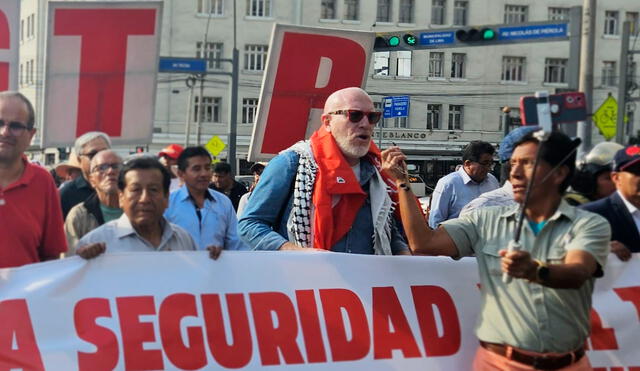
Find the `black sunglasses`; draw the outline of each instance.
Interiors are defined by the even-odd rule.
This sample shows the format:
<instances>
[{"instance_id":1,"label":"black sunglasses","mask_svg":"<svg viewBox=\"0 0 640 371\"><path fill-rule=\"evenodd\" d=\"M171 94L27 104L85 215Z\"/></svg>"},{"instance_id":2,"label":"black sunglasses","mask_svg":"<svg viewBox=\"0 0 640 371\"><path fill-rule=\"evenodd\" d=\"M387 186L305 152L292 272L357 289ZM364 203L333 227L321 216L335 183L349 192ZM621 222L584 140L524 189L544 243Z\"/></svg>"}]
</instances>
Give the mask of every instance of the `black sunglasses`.
<instances>
[{"instance_id":1,"label":"black sunglasses","mask_svg":"<svg viewBox=\"0 0 640 371\"><path fill-rule=\"evenodd\" d=\"M370 124L376 124L380 120L382 113L377 111L366 112L359 110L354 110L350 109L348 110L338 110L333 112L329 112L329 114L339 114L347 116L350 122L355 123L359 123L365 115L367 117Z\"/></svg>"}]
</instances>

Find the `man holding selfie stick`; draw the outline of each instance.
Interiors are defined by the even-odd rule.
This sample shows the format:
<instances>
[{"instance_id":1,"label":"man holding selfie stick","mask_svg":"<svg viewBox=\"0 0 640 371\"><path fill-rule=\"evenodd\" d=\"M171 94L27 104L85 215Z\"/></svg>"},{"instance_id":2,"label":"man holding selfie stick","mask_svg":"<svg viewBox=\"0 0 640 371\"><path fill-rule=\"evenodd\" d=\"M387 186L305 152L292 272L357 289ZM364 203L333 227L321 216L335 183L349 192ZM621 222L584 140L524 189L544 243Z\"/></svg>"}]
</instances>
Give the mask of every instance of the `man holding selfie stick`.
<instances>
[{"instance_id":1,"label":"man holding selfie stick","mask_svg":"<svg viewBox=\"0 0 640 371\"><path fill-rule=\"evenodd\" d=\"M585 354L584 343L589 335L591 299L595 278L601 276L608 252L609 226L602 217L570 206L562 198L575 169L575 151L578 143L560 132L529 133L516 143L510 162L510 178L517 205L477 209L459 218L446 221L437 231L429 229L416 206L403 169L405 156L395 147L382 152L383 168L395 178L399 193L401 215L411 249L415 254L444 255L456 258L475 255L478 265L483 301L475 331L480 343L473 366L473 370L592 370ZM515 242L521 249L506 249ZM541 126L551 128L542 119ZM503 279L503 272L507 273L509 279ZM514 240L514 231L520 235Z\"/></svg>"},{"instance_id":2,"label":"man holding selfie stick","mask_svg":"<svg viewBox=\"0 0 640 371\"><path fill-rule=\"evenodd\" d=\"M380 173L380 154L372 139L373 131L382 114L375 110L372 100L363 89L352 87L336 91L327 98L321 118L322 125L308 141L299 142L270 161L263 173L239 222L239 233L254 250L324 250L338 252L387 255L396 254L410 254L405 241L398 231L393 213L393 203L388 186L393 183Z\"/></svg>"}]
</instances>

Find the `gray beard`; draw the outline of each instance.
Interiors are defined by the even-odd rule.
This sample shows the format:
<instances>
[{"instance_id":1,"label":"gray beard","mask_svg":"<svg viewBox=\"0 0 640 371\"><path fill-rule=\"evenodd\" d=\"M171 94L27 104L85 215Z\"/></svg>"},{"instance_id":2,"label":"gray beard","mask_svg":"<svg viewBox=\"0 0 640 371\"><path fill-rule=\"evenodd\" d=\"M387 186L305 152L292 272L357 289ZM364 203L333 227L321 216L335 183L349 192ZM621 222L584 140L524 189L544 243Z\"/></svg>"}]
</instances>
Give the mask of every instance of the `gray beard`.
<instances>
[{"instance_id":1,"label":"gray beard","mask_svg":"<svg viewBox=\"0 0 640 371\"><path fill-rule=\"evenodd\" d=\"M363 157L367 154L369 149L369 145L363 146L355 146L350 144L346 138L335 138L336 142L341 150L346 156L354 158L359 158Z\"/></svg>"}]
</instances>

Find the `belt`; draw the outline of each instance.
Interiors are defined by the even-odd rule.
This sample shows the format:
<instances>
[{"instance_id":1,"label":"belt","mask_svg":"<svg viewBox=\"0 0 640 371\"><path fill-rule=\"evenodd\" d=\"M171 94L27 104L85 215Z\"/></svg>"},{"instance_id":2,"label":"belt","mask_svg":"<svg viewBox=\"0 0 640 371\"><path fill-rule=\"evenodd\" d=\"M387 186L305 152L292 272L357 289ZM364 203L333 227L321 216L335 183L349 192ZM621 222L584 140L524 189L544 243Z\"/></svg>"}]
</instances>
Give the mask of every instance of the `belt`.
<instances>
[{"instance_id":1,"label":"belt","mask_svg":"<svg viewBox=\"0 0 640 371\"><path fill-rule=\"evenodd\" d=\"M539 356L527 354L511 346L507 345L485 342L480 340L480 345L484 348L492 352L505 357L511 360L534 367L535 369L546 370L554 370L566 367L580 360L585 354L584 347L581 347L575 351L560 355L546 356Z\"/></svg>"}]
</instances>

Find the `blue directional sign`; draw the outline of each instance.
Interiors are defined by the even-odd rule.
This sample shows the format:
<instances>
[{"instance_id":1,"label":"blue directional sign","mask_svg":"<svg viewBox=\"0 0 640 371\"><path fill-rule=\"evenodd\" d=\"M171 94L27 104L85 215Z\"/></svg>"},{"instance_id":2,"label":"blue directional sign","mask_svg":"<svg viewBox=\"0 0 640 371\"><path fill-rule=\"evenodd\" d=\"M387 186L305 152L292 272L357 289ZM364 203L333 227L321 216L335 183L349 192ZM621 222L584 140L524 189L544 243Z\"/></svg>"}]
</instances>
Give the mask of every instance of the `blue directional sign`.
<instances>
[{"instance_id":1,"label":"blue directional sign","mask_svg":"<svg viewBox=\"0 0 640 371\"><path fill-rule=\"evenodd\" d=\"M383 117L386 118L403 117L407 117L409 113L409 104L410 100L409 96L394 96L390 97L383 97Z\"/></svg>"},{"instance_id":2,"label":"blue directional sign","mask_svg":"<svg viewBox=\"0 0 640 371\"><path fill-rule=\"evenodd\" d=\"M162 72L185 73L202 73L206 72L207 66L207 60L199 58L191 58L169 57L160 57L159 64L159 71Z\"/></svg>"},{"instance_id":3,"label":"blue directional sign","mask_svg":"<svg viewBox=\"0 0 640 371\"><path fill-rule=\"evenodd\" d=\"M419 38L420 40L420 44L425 45L443 45L452 44L455 42L454 33L453 31L446 31L442 32L438 31L439 32L426 32L420 33Z\"/></svg>"},{"instance_id":4,"label":"blue directional sign","mask_svg":"<svg viewBox=\"0 0 640 371\"><path fill-rule=\"evenodd\" d=\"M557 24L533 25L502 27L498 28L498 40L521 40L534 39L557 38L563 38L568 36L568 23L559 23Z\"/></svg>"}]
</instances>

